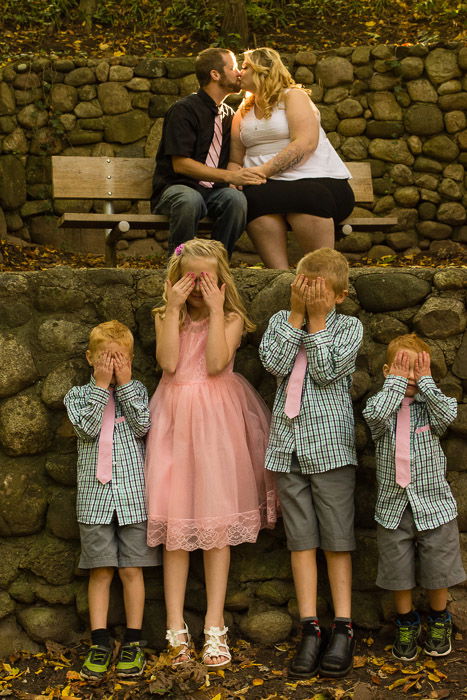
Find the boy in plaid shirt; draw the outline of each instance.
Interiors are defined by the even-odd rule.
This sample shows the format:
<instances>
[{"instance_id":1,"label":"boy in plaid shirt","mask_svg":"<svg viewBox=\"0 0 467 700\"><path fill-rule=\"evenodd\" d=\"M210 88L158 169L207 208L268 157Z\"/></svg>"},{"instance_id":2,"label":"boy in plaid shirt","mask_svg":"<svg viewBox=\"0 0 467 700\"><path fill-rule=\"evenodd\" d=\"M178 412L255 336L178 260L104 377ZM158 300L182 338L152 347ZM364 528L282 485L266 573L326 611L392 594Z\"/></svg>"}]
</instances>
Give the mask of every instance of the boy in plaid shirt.
<instances>
[{"instance_id":1,"label":"boy in plaid shirt","mask_svg":"<svg viewBox=\"0 0 467 700\"><path fill-rule=\"evenodd\" d=\"M119 321L110 321L97 326L91 331L86 356L94 371L88 385L72 387L64 400L70 420L78 437L77 493L77 518L80 530L81 547L80 568L90 569L88 593L92 644L81 670L81 677L98 681L107 672L112 656L110 636L107 626L110 587L116 567L122 582L127 626L116 669L118 676L127 677L142 675L145 663L141 628L143 617L145 591L142 567L160 564L160 554L158 549L148 547L146 543L146 512L144 492L144 437L150 426L147 391L141 383L132 379L133 338L131 331Z\"/></svg>"},{"instance_id":2,"label":"boy in plaid shirt","mask_svg":"<svg viewBox=\"0 0 467 700\"><path fill-rule=\"evenodd\" d=\"M408 662L417 657L421 625L419 613L413 609L412 590L416 584L415 573L416 559L419 565L419 582L426 590L430 606L424 652L432 656L444 656L451 652L452 618L447 610L448 587L463 582L465 578L460 552L456 503L446 479L446 460L438 439L457 415L456 399L443 395L430 375L430 347L413 333L395 338L388 345L386 363L383 369L385 380L382 390L369 399L363 414L370 428L376 449L377 487L376 520L379 555L377 585L393 591L397 617L393 656Z\"/></svg>"},{"instance_id":3,"label":"boy in plaid shirt","mask_svg":"<svg viewBox=\"0 0 467 700\"><path fill-rule=\"evenodd\" d=\"M356 459L353 410L350 394L351 378L362 337L362 324L357 318L336 313L335 306L346 298L348 287L348 263L342 254L328 247L306 254L298 264L296 277L291 286L291 311L280 311L271 318L260 347L260 356L265 368L277 377L278 381L265 467L274 472L282 510L302 627L301 641L289 668L289 676L296 678L308 678L319 672L322 676L339 677L347 674L353 663L354 639L351 617L351 550L355 549L354 528L354 492ZM316 550L320 546L325 552L335 616L328 645L324 646L317 615L317 579Z\"/></svg>"}]
</instances>

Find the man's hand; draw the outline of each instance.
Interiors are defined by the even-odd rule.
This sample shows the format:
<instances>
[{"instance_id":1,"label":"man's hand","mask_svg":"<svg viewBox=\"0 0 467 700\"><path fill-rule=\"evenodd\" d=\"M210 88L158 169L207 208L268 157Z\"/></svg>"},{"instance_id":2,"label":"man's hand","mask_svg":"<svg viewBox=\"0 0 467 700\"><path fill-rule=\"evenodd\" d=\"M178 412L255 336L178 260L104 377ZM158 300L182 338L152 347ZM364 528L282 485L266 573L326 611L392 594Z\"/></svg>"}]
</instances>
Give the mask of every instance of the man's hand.
<instances>
[{"instance_id":1,"label":"man's hand","mask_svg":"<svg viewBox=\"0 0 467 700\"><path fill-rule=\"evenodd\" d=\"M417 384L421 377L426 376L431 376L431 365L430 356L428 352L419 352L416 357L414 365L414 370L415 380Z\"/></svg>"},{"instance_id":2,"label":"man's hand","mask_svg":"<svg viewBox=\"0 0 467 700\"><path fill-rule=\"evenodd\" d=\"M253 185L258 185L266 183L266 177L254 168L242 168L232 171L228 170L228 176L227 181L231 184L236 186Z\"/></svg>"},{"instance_id":3,"label":"man's hand","mask_svg":"<svg viewBox=\"0 0 467 700\"><path fill-rule=\"evenodd\" d=\"M389 370L389 374L406 378L408 378L410 373L410 356L406 350L400 349L396 354L390 366Z\"/></svg>"},{"instance_id":4,"label":"man's hand","mask_svg":"<svg viewBox=\"0 0 467 700\"><path fill-rule=\"evenodd\" d=\"M104 389L108 389L114 373L114 363L112 354L108 351L100 352L94 363L94 378L97 386Z\"/></svg>"},{"instance_id":5,"label":"man's hand","mask_svg":"<svg viewBox=\"0 0 467 700\"><path fill-rule=\"evenodd\" d=\"M126 384L131 381L132 375L132 370L131 361L130 357L120 352L116 352L113 357L114 371L116 382L118 386Z\"/></svg>"},{"instance_id":6,"label":"man's hand","mask_svg":"<svg viewBox=\"0 0 467 700\"><path fill-rule=\"evenodd\" d=\"M180 310L183 305L195 286L195 274L190 272L181 277L173 286L169 279L166 281L165 286L167 301L167 309L171 309Z\"/></svg>"}]
</instances>

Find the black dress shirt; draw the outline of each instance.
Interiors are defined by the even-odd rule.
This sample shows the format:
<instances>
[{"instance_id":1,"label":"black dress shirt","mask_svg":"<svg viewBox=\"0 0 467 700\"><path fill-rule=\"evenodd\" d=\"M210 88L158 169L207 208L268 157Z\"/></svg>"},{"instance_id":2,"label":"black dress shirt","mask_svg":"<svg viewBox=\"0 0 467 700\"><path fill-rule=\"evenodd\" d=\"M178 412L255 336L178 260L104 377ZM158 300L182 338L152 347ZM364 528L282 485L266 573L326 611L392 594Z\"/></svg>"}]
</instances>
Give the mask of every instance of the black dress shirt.
<instances>
[{"instance_id":1,"label":"black dress shirt","mask_svg":"<svg viewBox=\"0 0 467 700\"><path fill-rule=\"evenodd\" d=\"M204 164L211 144L214 132L214 122L218 109L216 104L204 90L200 89L197 93L193 93L176 102L168 111L164 119L162 135L156 157L156 164L153 182L152 208L154 207L163 191L170 185L181 184L189 186L201 192L204 188L198 181L183 174L174 172L172 165L172 156L177 156L190 158ZM234 112L232 108L222 103L219 107L222 118L223 134L222 145L219 164L219 168L226 168L229 158L231 125ZM227 183L214 183L214 187L224 187Z\"/></svg>"}]
</instances>

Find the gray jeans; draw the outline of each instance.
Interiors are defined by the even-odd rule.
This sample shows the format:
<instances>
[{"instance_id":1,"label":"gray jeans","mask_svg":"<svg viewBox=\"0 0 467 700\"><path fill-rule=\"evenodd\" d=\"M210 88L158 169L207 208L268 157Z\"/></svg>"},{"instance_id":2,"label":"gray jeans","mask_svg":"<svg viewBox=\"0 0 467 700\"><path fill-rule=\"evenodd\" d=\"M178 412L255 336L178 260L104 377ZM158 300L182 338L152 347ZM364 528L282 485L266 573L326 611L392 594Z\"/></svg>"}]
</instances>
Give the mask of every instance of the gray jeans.
<instances>
[{"instance_id":1,"label":"gray jeans","mask_svg":"<svg viewBox=\"0 0 467 700\"><path fill-rule=\"evenodd\" d=\"M205 188L200 192L186 185L173 185L164 190L155 208L154 213L167 215L169 219L169 256L179 244L195 237L197 233L198 221L207 215L214 220L212 238L223 243L230 258L236 241L244 230L246 225L247 202L243 193L236 189L228 187L216 188Z\"/></svg>"}]
</instances>

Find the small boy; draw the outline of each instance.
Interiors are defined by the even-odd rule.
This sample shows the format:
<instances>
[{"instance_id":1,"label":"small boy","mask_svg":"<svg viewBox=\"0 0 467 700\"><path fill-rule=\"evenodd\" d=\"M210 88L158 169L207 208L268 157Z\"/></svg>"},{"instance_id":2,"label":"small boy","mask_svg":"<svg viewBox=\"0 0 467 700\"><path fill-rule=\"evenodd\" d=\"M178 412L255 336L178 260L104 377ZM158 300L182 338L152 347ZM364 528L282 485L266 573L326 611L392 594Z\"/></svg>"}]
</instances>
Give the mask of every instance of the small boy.
<instances>
[{"instance_id":1,"label":"small boy","mask_svg":"<svg viewBox=\"0 0 467 700\"><path fill-rule=\"evenodd\" d=\"M362 339L362 325L356 317L336 314L335 305L342 302L348 293L348 264L344 256L335 250L324 248L305 255L298 263L296 276L291 286L291 311L280 311L271 318L260 347L260 356L265 368L277 377L278 382L265 467L275 473L289 550L302 628L301 642L289 667L289 676L296 678L308 678L317 674L335 678L345 676L352 667L355 642L351 618L351 552L355 547L353 526L354 516L354 491L356 458L353 409L349 391L357 353ZM335 615L329 642L325 650L317 614L317 576L316 547L324 549Z\"/></svg>"},{"instance_id":2,"label":"small boy","mask_svg":"<svg viewBox=\"0 0 467 700\"><path fill-rule=\"evenodd\" d=\"M369 399L363 414L370 428L375 445L378 492L375 515L379 555L377 585L393 591L397 615L395 639L392 652L395 657L410 662L418 656L418 640L421 632L420 615L413 609L412 590L416 584L415 567L419 564L419 583L426 589L430 607L424 650L429 656L444 656L451 652L452 618L447 610L448 587L463 582L465 578L460 552L456 503L446 479L446 460L438 439L457 415L456 399L446 396L438 389L430 374L430 347L414 333L397 337L389 343L383 372L386 379L380 392Z\"/></svg>"},{"instance_id":3,"label":"small boy","mask_svg":"<svg viewBox=\"0 0 467 700\"><path fill-rule=\"evenodd\" d=\"M142 636L142 625L145 595L142 567L160 564L160 552L146 545L146 518L144 476L144 437L150 426L147 391L144 386L132 378L133 338L131 331L119 321L110 321L97 326L91 331L86 358L94 370L88 385L72 387L64 400L70 420L78 437L77 490L77 518L80 530L81 547L80 568L90 569L88 594L92 643L81 670L81 677L97 681L106 674L111 660L112 648L107 622L110 588L116 567L122 582L127 626L116 668L118 676L127 677L142 675L145 664Z\"/></svg>"}]
</instances>

